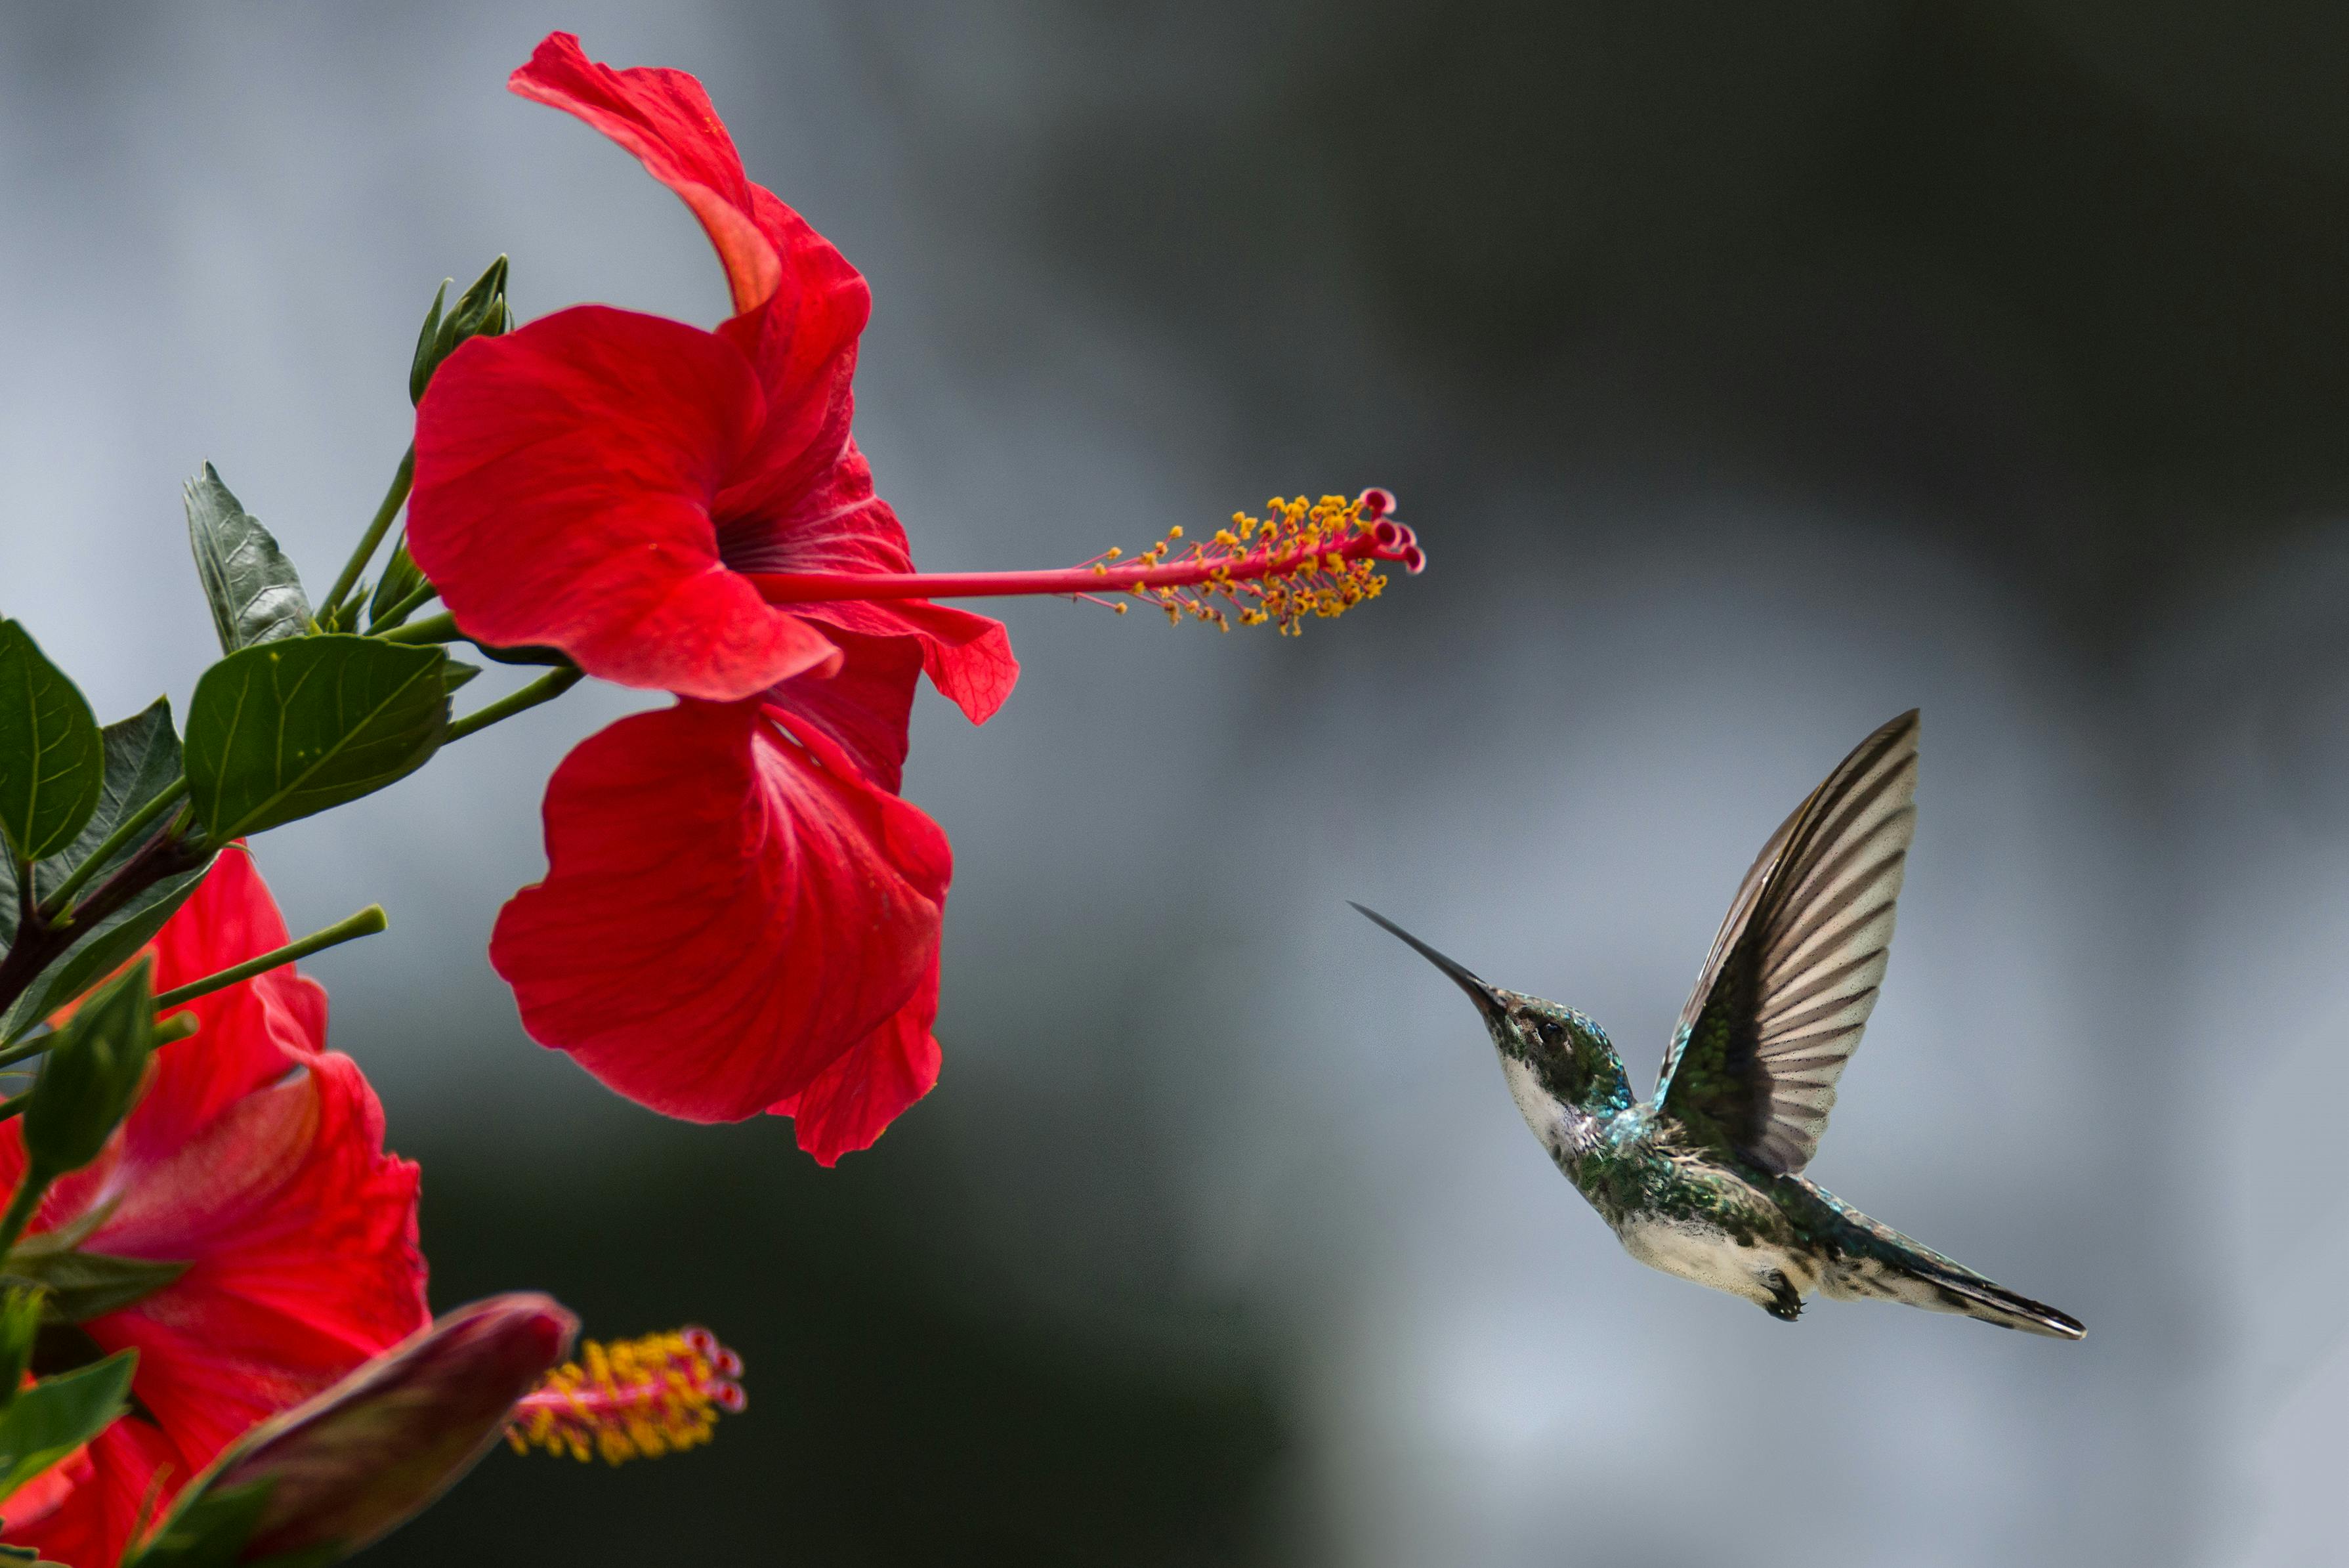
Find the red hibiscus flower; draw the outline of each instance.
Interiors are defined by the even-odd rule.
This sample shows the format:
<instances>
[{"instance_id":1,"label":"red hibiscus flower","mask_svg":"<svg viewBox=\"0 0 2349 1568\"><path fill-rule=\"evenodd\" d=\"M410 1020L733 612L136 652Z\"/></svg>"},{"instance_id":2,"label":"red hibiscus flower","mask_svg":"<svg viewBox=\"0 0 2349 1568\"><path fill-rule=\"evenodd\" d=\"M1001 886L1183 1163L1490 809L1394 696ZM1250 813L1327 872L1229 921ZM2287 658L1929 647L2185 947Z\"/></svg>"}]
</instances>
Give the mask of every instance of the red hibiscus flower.
<instances>
[{"instance_id":1,"label":"red hibiscus flower","mask_svg":"<svg viewBox=\"0 0 2349 1568\"><path fill-rule=\"evenodd\" d=\"M353 1061L323 1050L326 999L316 983L285 967L188 1003L199 1033L161 1048L140 1099L99 1160L53 1187L30 1227L35 1233L103 1215L81 1247L95 1253L187 1264L179 1277L133 1303L43 1335L40 1358L54 1369L129 1347L139 1350L131 1409L78 1453L8 1500L5 1538L78 1568L113 1568L143 1510L156 1511L253 1424L311 1397L427 1322L424 1264L416 1246L417 1167L384 1152L380 1106ZM153 944L158 989L183 984L286 943L286 927L245 852L232 847ZM0 1186L13 1187L25 1168L18 1123L0 1130Z\"/></svg>"},{"instance_id":2,"label":"red hibiscus flower","mask_svg":"<svg viewBox=\"0 0 2349 1568\"><path fill-rule=\"evenodd\" d=\"M459 348L438 370L419 407L409 545L463 634L491 646L551 645L594 676L678 694L679 706L616 723L576 750L551 781L545 808L549 876L507 904L491 946L530 1032L641 1104L689 1120L734 1120L766 1110L794 1116L800 1144L824 1164L869 1143L936 1080L936 937L951 859L937 826L897 797L913 690L922 673L977 722L992 715L1018 675L1002 626L929 599L986 594L1136 592L1169 613L1224 620L1216 597L1286 628L1375 593L1374 560L1420 560L1383 492L1314 508L1288 503L1257 540L1253 521L1174 559L1164 543L1130 566L938 577L914 573L905 535L850 435L853 369L871 300L862 276L796 213L750 181L699 83L678 71L605 67L556 33L511 80L514 91L574 113L628 149L698 216L724 265L737 313L713 331L599 306L579 306Z\"/></svg>"}]
</instances>

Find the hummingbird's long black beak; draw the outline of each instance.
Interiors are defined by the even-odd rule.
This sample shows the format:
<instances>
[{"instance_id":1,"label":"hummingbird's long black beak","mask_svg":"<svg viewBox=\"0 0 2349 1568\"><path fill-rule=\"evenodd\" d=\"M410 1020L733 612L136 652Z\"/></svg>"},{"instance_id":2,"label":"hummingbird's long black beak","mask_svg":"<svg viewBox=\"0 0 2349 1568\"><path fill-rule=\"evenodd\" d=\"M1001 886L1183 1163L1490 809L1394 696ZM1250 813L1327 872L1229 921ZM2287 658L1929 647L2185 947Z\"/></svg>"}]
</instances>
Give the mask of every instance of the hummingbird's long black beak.
<instances>
[{"instance_id":1,"label":"hummingbird's long black beak","mask_svg":"<svg viewBox=\"0 0 2349 1568\"><path fill-rule=\"evenodd\" d=\"M1462 988L1488 1020L1496 1020L1506 1014L1506 1004L1492 987L1468 969L1427 944L1377 912L1357 903L1350 903L1359 912L1413 948Z\"/></svg>"}]
</instances>

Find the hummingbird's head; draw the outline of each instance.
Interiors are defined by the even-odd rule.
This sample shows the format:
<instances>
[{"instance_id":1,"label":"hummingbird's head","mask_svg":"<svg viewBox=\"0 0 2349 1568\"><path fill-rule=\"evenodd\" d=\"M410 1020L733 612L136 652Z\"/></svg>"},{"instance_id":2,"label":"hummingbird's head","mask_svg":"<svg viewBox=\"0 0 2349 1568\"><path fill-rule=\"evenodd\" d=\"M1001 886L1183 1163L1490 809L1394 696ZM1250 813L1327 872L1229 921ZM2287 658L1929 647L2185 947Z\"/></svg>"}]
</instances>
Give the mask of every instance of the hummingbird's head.
<instances>
[{"instance_id":1,"label":"hummingbird's head","mask_svg":"<svg viewBox=\"0 0 2349 1568\"><path fill-rule=\"evenodd\" d=\"M1457 984L1477 1007L1506 1068L1521 1067L1542 1094L1561 1108L1583 1116L1608 1116L1632 1105L1628 1081L1610 1043L1594 1021L1571 1009L1540 998L1495 986L1370 909L1355 903L1357 910L1413 949Z\"/></svg>"}]
</instances>

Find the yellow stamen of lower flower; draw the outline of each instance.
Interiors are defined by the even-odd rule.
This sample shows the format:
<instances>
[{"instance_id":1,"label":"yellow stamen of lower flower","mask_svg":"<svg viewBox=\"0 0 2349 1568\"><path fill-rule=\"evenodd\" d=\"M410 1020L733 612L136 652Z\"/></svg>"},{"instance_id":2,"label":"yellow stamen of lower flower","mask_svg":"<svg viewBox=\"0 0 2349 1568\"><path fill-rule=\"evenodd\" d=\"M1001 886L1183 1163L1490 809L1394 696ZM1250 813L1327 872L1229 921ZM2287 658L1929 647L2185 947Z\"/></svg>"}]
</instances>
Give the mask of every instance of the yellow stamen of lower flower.
<instances>
[{"instance_id":1,"label":"yellow stamen of lower flower","mask_svg":"<svg viewBox=\"0 0 2349 1568\"><path fill-rule=\"evenodd\" d=\"M519 1453L534 1447L585 1461L599 1457L611 1465L692 1448L710 1440L719 1413L738 1413L745 1407L740 1358L703 1328L688 1329L615 1343L585 1342L577 1359L554 1370L515 1407L505 1429L509 1443Z\"/></svg>"}]
</instances>

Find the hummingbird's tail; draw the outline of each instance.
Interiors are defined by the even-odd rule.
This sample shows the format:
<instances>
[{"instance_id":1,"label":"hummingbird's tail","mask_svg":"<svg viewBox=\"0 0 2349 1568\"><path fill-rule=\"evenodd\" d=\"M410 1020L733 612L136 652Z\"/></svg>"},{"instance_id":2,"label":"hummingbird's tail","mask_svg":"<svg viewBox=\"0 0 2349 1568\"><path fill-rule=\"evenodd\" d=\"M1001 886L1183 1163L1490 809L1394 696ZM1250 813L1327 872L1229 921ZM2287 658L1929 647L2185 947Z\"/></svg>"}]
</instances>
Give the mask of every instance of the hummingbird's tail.
<instances>
[{"instance_id":1,"label":"hummingbird's tail","mask_svg":"<svg viewBox=\"0 0 2349 1568\"><path fill-rule=\"evenodd\" d=\"M1812 1190L1834 1208L1841 1220L1841 1253L1822 1273L1819 1293L1832 1299L1888 1300L1931 1310L1956 1313L2012 1329L2071 1340L2085 1337L2085 1326L2066 1314L2008 1290L1863 1214L1815 1187Z\"/></svg>"}]
</instances>

